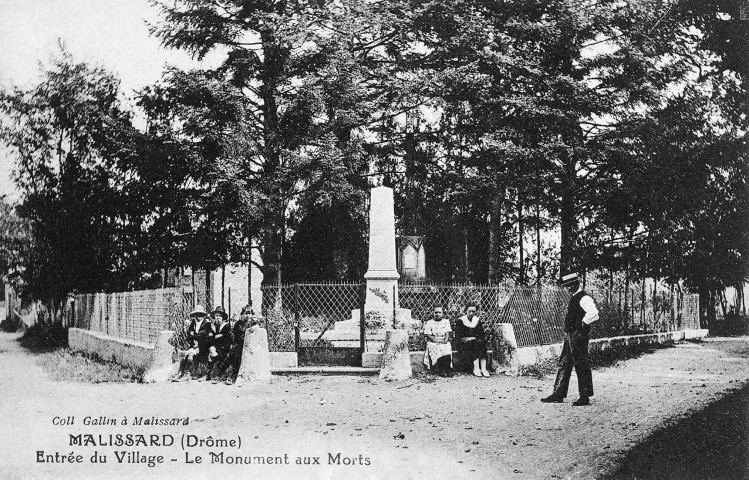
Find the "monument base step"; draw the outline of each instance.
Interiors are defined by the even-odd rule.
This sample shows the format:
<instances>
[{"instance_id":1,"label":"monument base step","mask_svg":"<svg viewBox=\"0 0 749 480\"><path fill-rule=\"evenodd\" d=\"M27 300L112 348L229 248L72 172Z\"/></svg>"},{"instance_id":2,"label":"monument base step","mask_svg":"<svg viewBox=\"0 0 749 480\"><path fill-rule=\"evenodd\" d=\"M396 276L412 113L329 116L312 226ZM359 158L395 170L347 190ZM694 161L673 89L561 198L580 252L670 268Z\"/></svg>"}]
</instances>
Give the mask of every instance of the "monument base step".
<instances>
[{"instance_id":1,"label":"monument base step","mask_svg":"<svg viewBox=\"0 0 749 480\"><path fill-rule=\"evenodd\" d=\"M379 374L379 368L375 368L336 366L311 366L307 367L285 368L271 368L271 373L278 375L311 374L342 375L375 375Z\"/></svg>"}]
</instances>

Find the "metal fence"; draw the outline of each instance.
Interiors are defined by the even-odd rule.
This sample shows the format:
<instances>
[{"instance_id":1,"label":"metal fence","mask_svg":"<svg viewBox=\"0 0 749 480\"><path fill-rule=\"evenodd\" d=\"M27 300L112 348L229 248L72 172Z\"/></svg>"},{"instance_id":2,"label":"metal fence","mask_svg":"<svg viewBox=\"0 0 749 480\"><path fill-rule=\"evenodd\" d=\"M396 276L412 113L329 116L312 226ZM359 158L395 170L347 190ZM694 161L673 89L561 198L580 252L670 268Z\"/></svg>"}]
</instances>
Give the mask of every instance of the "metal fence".
<instances>
[{"instance_id":1,"label":"metal fence","mask_svg":"<svg viewBox=\"0 0 749 480\"><path fill-rule=\"evenodd\" d=\"M413 318L423 323L430 319L434 307L438 305L443 307L446 318L450 319L453 329L455 322L463 313L468 303L476 303L486 329L493 333L498 323L509 323L513 325L518 346L538 345L558 342L562 335L564 314L570 297L566 291L555 288L515 288L503 286L459 285L438 285L406 284L399 287L400 308L410 309ZM424 350L425 340L421 332L413 332L409 339L410 348Z\"/></svg>"},{"instance_id":2,"label":"metal fence","mask_svg":"<svg viewBox=\"0 0 749 480\"><path fill-rule=\"evenodd\" d=\"M570 295L566 290L557 287L523 288L504 286L466 285L440 285L418 283L399 285L397 309L409 309L416 326L409 331L409 348L413 351L424 350L426 341L420 327L430 318L435 306L441 305L452 326L462 314L468 302L476 303L487 329L492 333L498 323L512 323L518 347L557 343L562 340L564 320ZM361 283L332 283L328 284L301 284L263 287L262 313L266 320L271 351L297 351L308 348L358 347L361 340L352 324L362 306L364 299ZM671 291L656 292L644 296L634 288L626 291L589 292L596 302L601 319L592 326L591 337L595 338L699 328L699 304L697 295ZM367 344L375 339L368 337L364 341L366 351L377 351ZM341 326L352 335L336 335Z\"/></svg>"},{"instance_id":3,"label":"metal fence","mask_svg":"<svg viewBox=\"0 0 749 480\"><path fill-rule=\"evenodd\" d=\"M262 287L262 302L261 313L265 319L270 351L283 352L291 352L306 348L333 348L333 343L324 337L326 333L335 329L337 323L352 319L352 311L359 309L362 302L361 293L361 285L357 283L314 283ZM344 346L356 347L350 343Z\"/></svg>"},{"instance_id":4,"label":"metal fence","mask_svg":"<svg viewBox=\"0 0 749 480\"><path fill-rule=\"evenodd\" d=\"M600 321L595 323L591 334L593 338L684 330L700 328L699 315L699 294L687 294L675 289L669 290L643 292L640 288L629 288L631 289L601 290L593 290L589 293L595 300L600 313Z\"/></svg>"},{"instance_id":5,"label":"metal fence","mask_svg":"<svg viewBox=\"0 0 749 480\"><path fill-rule=\"evenodd\" d=\"M155 342L160 331L169 329L177 331L177 337L184 336L184 325L192 305L191 294L187 294L178 288L167 288L163 289L125 292L82 294L76 295L74 301L71 305L73 327L97 331L111 336L149 343Z\"/></svg>"},{"instance_id":6,"label":"metal fence","mask_svg":"<svg viewBox=\"0 0 749 480\"><path fill-rule=\"evenodd\" d=\"M421 327L431 316L435 305L441 305L452 324L461 316L467 303L476 303L487 328L492 332L499 323L512 323L519 347L556 343L562 340L564 318L570 296L567 291L555 287L519 288L505 286L402 284L398 288L398 302L394 309L408 309L415 324L409 331L409 346L412 351L424 350L425 342ZM365 350L376 351L368 342L381 342L381 338L366 334L363 343L358 320L364 301L364 286L359 283L314 283L263 287L261 311L268 334L270 352L299 352L316 349L357 348L364 344ZM189 312L193 305L193 296L178 287L154 290L76 295L65 315L73 326L102 332L108 335L149 343L155 342L160 330L169 329L176 332L176 344L183 347ZM594 338L699 328L699 301L697 295L671 290L644 292L636 289L591 291L600 313L600 320L594 324L590 335Z\"/></svg>"}]
</instances>

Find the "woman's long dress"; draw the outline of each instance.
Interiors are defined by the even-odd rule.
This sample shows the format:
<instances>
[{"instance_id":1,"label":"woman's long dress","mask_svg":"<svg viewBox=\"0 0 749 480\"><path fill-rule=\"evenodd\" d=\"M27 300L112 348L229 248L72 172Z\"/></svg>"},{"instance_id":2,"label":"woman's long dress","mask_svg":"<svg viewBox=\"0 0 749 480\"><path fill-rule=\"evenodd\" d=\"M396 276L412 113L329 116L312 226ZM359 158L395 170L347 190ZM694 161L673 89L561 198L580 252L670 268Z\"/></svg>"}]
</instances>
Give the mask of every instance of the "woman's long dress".
<instances>
[{"instance_id":1,"label":"woman's long dress","mask_svg":"<svg viewBox=\"0 0 749 480\"><path fill-rule=\"evenodd\" d=\"M465 324L470 323L465 315L455 321L455 331L457 342L457 348L460 353L465 356L467 360L473 361L477 359L488 357L486 335L481 319L477 322L475 327L471 328ZM468 337L474 337L476 339L464 342L460 339Z\"/></svg>"}]
</instances>

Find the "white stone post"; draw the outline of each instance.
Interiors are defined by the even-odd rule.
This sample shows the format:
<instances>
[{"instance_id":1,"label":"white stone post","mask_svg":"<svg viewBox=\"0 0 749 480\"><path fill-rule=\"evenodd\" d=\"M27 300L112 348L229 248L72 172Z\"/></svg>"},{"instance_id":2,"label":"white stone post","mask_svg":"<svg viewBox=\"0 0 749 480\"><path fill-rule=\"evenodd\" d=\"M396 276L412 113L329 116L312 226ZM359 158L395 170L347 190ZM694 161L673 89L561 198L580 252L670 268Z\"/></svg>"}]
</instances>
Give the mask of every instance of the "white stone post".
<instances>
[{"instance_id":1,"label":"white stone post","mask_svg":"<svg viewBox=\"0 0 749 480\"><path fill-rule=\"evenodd\" d=\"M238 385L250 382L262 382L270 380L271 376L270 365L270 357L268 344L267 331L257 326L253 326L246 330L242 356L236 383Z\"/></svg>"},{"instance_id":2,"label":"white stone post","mask_svg":"<svg viewBox=\"0 0 749 480\"><path fill-rule=\"evenodd\" d=\"M384 350L379 378L390 381L400 381L410 378L412 374L408 344L408 332L405 330L386 330Z\"/></svg>"},{"instance_id":3,"label":"white stone post","mask_svg":"<svg viewBox=\"0 0 749 480\"><path fill-rule=\"evenodd\" d=\"M173 356L174 346L169 343L174 335L174 331L161 331L155 343L152 355L143 378L144 383L162 382L166 381L178 371L179 363L172 362Z\"/></svg>"},{"instance_id":4,"label":"white stone post","mask_svg":"<svg viewBox=\"0 0 749 480\"><path fill-rule=\"evenodd\" d=\"M519 372L518 348L513 325L509 323L501 323L496 325L496 331L499 336L494 343L494 349L493 358L496 364L497 370L504 370L507 375L517 376ZM505 352L498 352L497 348L504 348ZM502 354L504 361L499 363L499 358Z\"/></svg>"}]
</instances>

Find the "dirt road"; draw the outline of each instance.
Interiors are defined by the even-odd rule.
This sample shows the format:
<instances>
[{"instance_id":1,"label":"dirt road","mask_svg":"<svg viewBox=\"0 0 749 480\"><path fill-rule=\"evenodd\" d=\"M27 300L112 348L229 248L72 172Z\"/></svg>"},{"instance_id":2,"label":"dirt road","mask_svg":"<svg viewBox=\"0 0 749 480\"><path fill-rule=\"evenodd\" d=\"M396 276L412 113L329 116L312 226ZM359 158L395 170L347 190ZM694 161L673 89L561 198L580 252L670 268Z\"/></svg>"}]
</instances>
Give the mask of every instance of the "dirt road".
<instances>
[{"instance_id":1,"label":"dirt road","mask_svg":"<svg viewBox=\"0 0 749 480\"><path fill-rule=\"evenodd\" d=\"M700 455L726 465L720 477L746 478L749 474L745 449L749 408L749 338L726 342L685 343L594 372L595 395L592 407L574 408L570 404L541 404L538 399L550 393L551 379L458 376L451 379L416 378L402 383L386 383L370 377L334 376L277 377L268 385L238 387L191 382L176 384L90 384L52 381L32 355L19 347L15 336L0 333L0 478L399 478L524 479L551 478L704 478L688 462L704 463ZM118 435L157 435L161 443L174 439L172 446L105 445ZM190 418L187 426L155 426L131 425L135 418ZM80 464L38 462L55 453L80 457ZM118 421L117 425L84 425L85 417ZM699 418L712 410L726 418L723 424ZM209 445L181 448L181 442L210 438ZM738 445L739 450L721 458L722 445ZM216 439L241 441L241 446L216 446ZM76 436L91 434L89 445L74 445ZM107 463L90 463L95 451L107 457ZM149 467L147 461L161 454L164 463ZM74 425L53 425L72 417ZM712 432L705 425L724 425ZM228 461L247 461L251 464L232 464Z\"/></svg>"}]
</instances>

